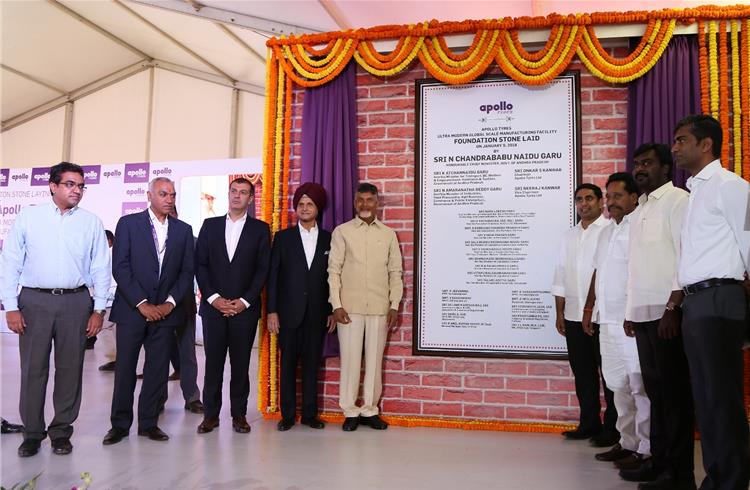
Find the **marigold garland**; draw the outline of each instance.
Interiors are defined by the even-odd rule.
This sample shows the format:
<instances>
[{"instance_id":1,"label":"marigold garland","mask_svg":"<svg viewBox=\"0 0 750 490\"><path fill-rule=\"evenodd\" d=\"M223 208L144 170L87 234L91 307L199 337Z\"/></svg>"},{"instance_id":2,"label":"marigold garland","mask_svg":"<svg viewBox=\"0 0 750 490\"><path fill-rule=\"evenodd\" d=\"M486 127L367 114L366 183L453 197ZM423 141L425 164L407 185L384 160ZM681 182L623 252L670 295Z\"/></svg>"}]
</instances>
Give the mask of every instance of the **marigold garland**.
<instances>
[{"instance_id":1,"label":"marigold garland","mask_svg":"<svg viewBox=\"0 0 750 490\"><path fill-rule=\"evenodd\" d=\"M554 25L551 29L550 34L543 48L535 52L529 52L525 49L520 41L518 29L510 31L510 35L514 50L520 57L531 62L538 61L547 55L552 48L553 43L560 42L561 31L563 27L569 27L571 26Z\"/></svg>"},{"instance_id":2,"label":"marigold garland","mask_svg":"<svg viewBox=\"0 0 750 490\"><path fill-rule=\"evenodd\" d=\"M734 163L733 168L735 173L742 176L742 156L741 113L740 90L740 81L741 77L740 70L740 48L738 31L739 27L739 21L731 20L731 64L732 80L731 84L732 90L732 111L733 143L734 153L733 157Z\"/></svg>"},{"instance_id":3,"label":"marigold garland","mask_svg":"<svg viewBox=\"0 0 750 490\"><path fill-rule=\"evenodd\" d=\"M712 21L709 25L708 45L709 51L708 61L709 67L709 91L710 111L712 116L718 120L719 102L719 85L717 43L717 27L716 23Z\"/></svg>"},{"instance_id":4,"label":"marigold garland","mask_svg":"<svg viewBox=\"0 0 750 490\"><path fill-rule=\"evenodd\" d=\"M742 41L741 80L740 84L741 98L742 130L742 150L743 154L742 163L742 175L746 180L750 180L750 19L745 21L741 36ZM750 373L750 362L746 362L746 367ZM745 384L750 394L750 383Z\"/></svg>"},{"instance_id":5,"label":"marigold garland","mask_svg":"<svg viewBox=\"0 0 750 490\"><path fill-rule=\"evenodd\" d=\"M571 36L571 26L565 26L551 32L550 37L542 50L538 51L532 55L523 49L519 49L518 33L515 31L511 33L504 31L504 35L502 39L503 47L509 55L508 57L513 64L520 69L520 66L531 68L538 68L548 66L551 58L561 55L558 47L567 45L567 39ZM564 37L566 41L561 41Z\"/></svg>"},{"instance_id":6,"label":"marigold garland","mask_svg":"<svg viewBox=\"0 0 750 490\"><path fill-rule=\"evenodd\" d=\"M721 156L722 163L725 168L731 169L729 154L730 131L729 114L729 65L726 20L719 20L719 27L718 39L719 47L719 121L722 128L724 145L722 145Z\"/></svg>"},{"instance_id":7,"label":"marigold garland","mask_svg":"<svg viewBox=\"0 0 750 490\"><path fill-rule=\"evenodd\" d=\"M710 99L709 88L709 79L708 52L706 42L705 22L701 20L698 24L699 61L700 84L701 94L701 112L704 114L708 114L710 109L709 103Z\"/></svg>"}]
</instances>

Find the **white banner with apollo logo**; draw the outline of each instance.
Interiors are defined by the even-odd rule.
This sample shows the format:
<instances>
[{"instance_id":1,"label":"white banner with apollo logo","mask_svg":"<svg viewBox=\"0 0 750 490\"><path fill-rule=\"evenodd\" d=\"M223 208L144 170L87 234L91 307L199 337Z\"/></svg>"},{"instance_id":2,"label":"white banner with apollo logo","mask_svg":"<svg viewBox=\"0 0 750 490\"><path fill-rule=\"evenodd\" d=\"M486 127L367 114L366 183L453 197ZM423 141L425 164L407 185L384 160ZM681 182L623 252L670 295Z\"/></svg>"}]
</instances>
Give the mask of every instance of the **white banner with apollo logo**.
<instances>
[{"instance_id":1,"label":"white banner with apollo logo","mask_svg":"<svg viewBox=\"0 0 750 490\"><path fill-rule=\"evenodd\" d=\"M147 193L149 181L157 177L167 177L175 182L179 218L190 223L196 236L203 220L208 217L224 214L227 210L228 176L238 174L255 174L263 172L260 158L210 160L162 162L146 162L83 166L86 189L80 206L100 216L105 228L114 232L118 220L122 216L143 211L148 207ZM28 168L0 168L0 251L13 223L20 210L25 206L49 202L51 198L48 186L50 166ZM5 314L0 316L0 329L5 330Z\"/></svg>"}]
</instances>

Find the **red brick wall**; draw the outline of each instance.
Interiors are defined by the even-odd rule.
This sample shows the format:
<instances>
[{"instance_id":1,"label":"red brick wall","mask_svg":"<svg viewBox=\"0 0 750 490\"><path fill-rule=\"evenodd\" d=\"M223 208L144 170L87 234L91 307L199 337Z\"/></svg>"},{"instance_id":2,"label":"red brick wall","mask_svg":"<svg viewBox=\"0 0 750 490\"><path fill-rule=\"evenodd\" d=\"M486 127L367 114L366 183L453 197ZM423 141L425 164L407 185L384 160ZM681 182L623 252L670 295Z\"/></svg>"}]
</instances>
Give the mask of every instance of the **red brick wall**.
<instances>
[{"instance_id":1,"label":"red brick wall","mask_svg":"<svg viewBox=\"0 0 750 490\"><path fill-rule=\"evenodd\" d=\"M421 64L415 64L410 71L386 80L369 75L360 68L357 78L359 149L359 179L374 183L381 191L382 221L397 231L403 255L405 292L400 317L400 329L390 335L385 354L384 369L384 389L381 407L385 414L412 415L475 419L576 423L578 416L578 407L568 361L552 361L419 357L412 356L413 255L414 243L414 79L427 77ZM626 138L627 89L608 85L593 77L581 65L573 65L581 71L581 85L583 152L583 181L601 184L611 172L624 169ZM321 375L322 408L327 411L338 412L339 359L328 359ZM298 89L295 94L292 161L290 192L299 184L302 100L305 93Z\"/></svg>"}]
</instances>

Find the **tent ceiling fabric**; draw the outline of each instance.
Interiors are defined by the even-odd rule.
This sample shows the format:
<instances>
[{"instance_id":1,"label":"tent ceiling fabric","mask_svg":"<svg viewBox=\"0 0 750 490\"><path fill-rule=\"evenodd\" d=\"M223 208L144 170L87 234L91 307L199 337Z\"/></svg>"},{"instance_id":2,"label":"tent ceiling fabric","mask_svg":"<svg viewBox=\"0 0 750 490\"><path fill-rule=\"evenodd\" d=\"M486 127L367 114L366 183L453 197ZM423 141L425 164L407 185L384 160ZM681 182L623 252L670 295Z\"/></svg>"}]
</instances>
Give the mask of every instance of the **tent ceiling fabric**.
<instances>
[{"instance_id":1,"label":"tent ceiling fabric","mask_svg":"<svg viewBox=\"0 0 750 490\"><path fill-rule=\"evenodd\" d=\"M334 31L349 27L367 27L383 24L410 24L430 19L457 20L538 15L623 9L623 3L618 1L509 0L503 1L427 1L273 0L4 0L0 2L1 54L2 69L1 116L3 123L61 96L49 87L71 92L140 61L165 61L175 67L183 67L195 75L202 73L223 79L227 83L241 82L239 88L255 86L260 93L265 77L266 38L292 29L296 32ZM628 10L650 10L659 7L690 7L705 3L736 4L738 0L704 2L670 0L658 2L645 0L628 2Z\"/></svg>"}]
</instances>

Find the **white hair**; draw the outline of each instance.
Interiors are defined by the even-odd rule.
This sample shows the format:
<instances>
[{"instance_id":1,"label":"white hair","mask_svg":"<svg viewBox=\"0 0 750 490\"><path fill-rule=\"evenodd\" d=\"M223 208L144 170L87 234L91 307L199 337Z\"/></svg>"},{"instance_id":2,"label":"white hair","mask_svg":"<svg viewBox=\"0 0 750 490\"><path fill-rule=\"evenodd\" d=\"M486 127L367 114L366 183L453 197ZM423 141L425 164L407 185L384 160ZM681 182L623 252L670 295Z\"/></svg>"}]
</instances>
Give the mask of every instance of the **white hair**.
<instances>
[{"instance_id":1,"label":"white hair","mask_svg":"<svg viewBox=\"0 0 750 490\"><path fill-rule=\"evenodd\" d=\"M164 182L172 184L174 187L174 181L166 177L156 177L149 182L148 189L149 193L154 191L154 187L157 182Z\"/></svg>"}]
</instances>

